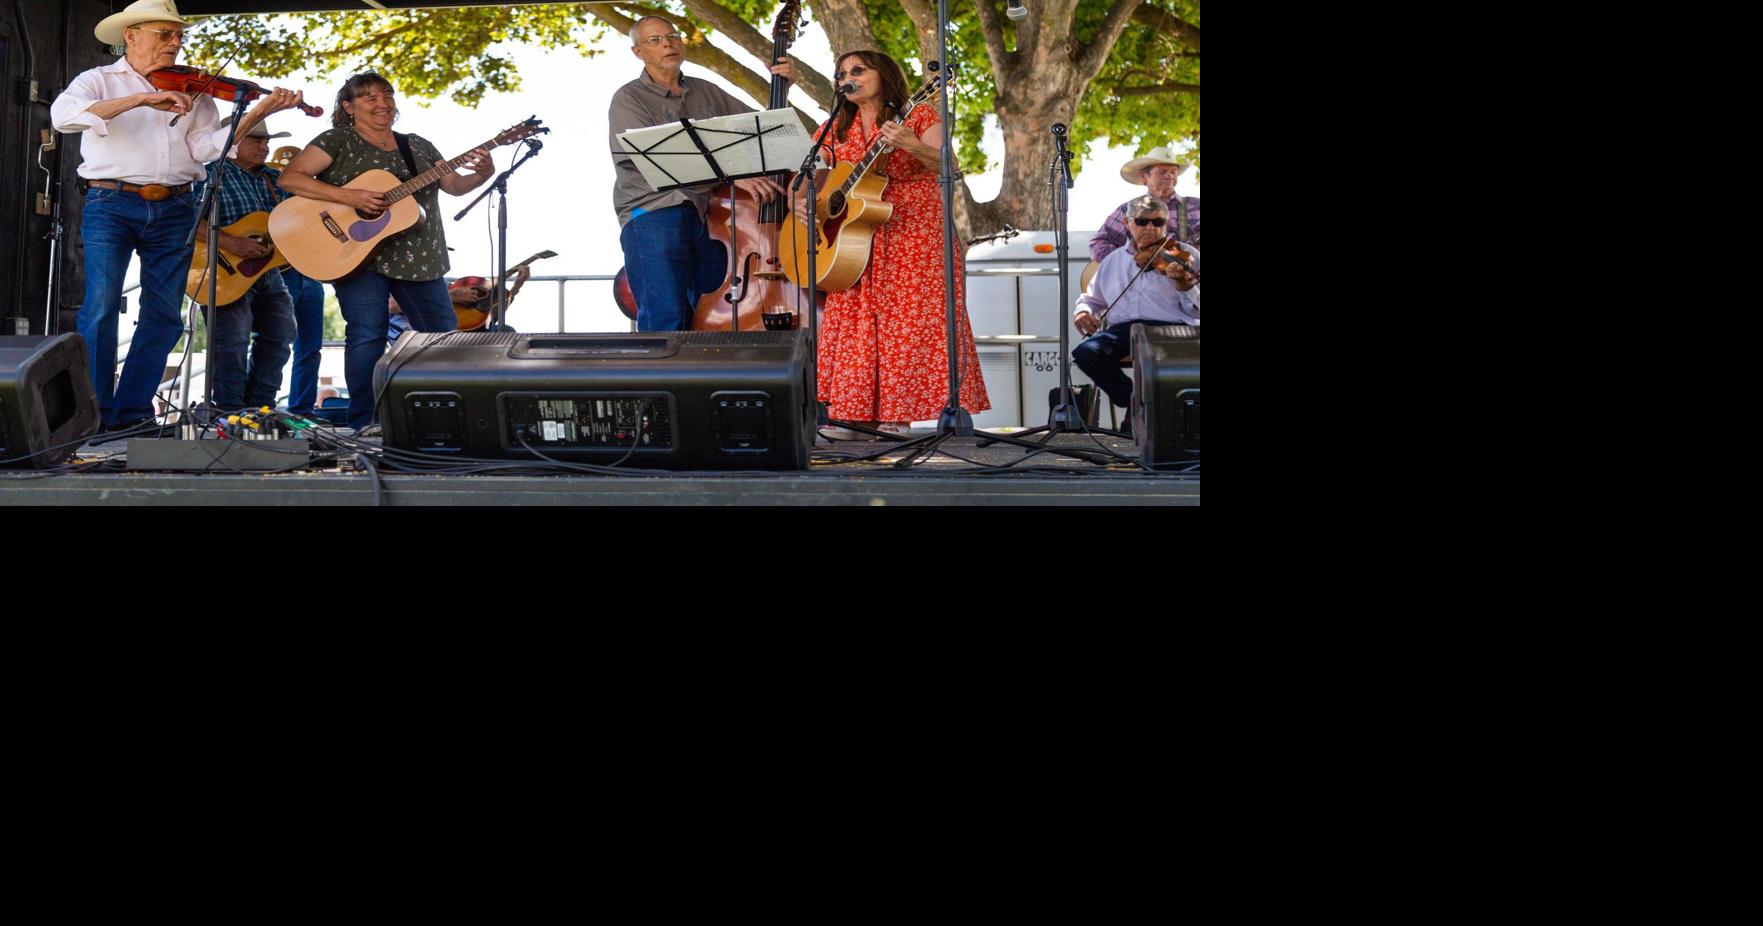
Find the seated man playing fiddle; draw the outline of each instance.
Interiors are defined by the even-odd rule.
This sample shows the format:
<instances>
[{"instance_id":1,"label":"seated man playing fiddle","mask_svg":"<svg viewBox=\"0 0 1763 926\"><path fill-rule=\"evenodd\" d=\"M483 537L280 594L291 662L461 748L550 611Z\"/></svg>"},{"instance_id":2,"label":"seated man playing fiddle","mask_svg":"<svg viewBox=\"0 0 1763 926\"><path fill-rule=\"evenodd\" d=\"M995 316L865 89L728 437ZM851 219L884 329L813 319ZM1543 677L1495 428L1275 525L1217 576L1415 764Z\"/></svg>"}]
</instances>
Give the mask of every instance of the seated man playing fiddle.
<instances>
[{"instance_id":1,"label":"seated man playing fiddle","mask_svg":"<svg viewBox=\"0 0 1763 926\"><path fill-rule=\"evenodd\" d=\"M1154 197L1146 196L1127 203L1127 225L1133 247L1122 247L1106 255L1074 310L1074 324L1087 338L1072 351L1073 362L1119 406L1130 406L1132 382L1122 371L1121 361L1130 349L1130 328L1136 324L1200 326L1199 249L1172 239L1167 233L1168 207Z\"/></svg>"}]
</instances>

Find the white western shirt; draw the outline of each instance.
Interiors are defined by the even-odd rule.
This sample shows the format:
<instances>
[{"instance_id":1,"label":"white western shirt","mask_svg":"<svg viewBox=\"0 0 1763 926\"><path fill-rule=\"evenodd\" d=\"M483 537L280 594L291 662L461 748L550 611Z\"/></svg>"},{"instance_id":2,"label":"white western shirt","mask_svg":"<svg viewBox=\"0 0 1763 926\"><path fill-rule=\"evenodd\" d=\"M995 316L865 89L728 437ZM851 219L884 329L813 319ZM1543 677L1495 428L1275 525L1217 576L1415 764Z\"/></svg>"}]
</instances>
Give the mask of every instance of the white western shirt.
<instances>
[{"instance_id":1,"label":"white western shirt","mask_svg":"<svg viewBox=\"0 0 1763 926\"><path fill-rule=\"evenodd\" d=\"M219 125L218 109L212 96L192 95L193 109L174 126L168 125L175 114L142 105L105 121L88 111L95 102L119 99L140 92L158 92L156 87L132 68L125 57L114 64L86 71L74 79L52 104L52 124L57 131L69 134L82 133L80 176L89 179L122 180L138 184L156 183L173 185L205 179L205 164L218 158L228 130Z\"/></svg>"}]
</instances>

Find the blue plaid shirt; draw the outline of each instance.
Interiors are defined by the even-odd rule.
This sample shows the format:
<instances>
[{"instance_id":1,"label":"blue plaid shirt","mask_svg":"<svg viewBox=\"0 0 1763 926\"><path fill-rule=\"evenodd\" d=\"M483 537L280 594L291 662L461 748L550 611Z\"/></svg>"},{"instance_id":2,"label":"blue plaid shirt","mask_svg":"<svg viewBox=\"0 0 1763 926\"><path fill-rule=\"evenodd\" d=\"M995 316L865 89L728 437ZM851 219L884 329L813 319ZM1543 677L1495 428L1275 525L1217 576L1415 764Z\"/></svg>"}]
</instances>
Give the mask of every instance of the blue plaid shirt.
<instances>
[{"instance_id":1,"label":"blue plaid shirt","mask_svg":"<svg viewBox=\"0 0 1763 926\"><path fill-rule=\"evenodd\" d=\"M239 168L230 158L222 161L219 170L226 172L220 196L220 222L223 227L233 224L250 213L271 210L290 195L279 188L280 171L265 166L255 173ZM211 169L210 180L215 175Z\"/></svg>"}]
</instances>

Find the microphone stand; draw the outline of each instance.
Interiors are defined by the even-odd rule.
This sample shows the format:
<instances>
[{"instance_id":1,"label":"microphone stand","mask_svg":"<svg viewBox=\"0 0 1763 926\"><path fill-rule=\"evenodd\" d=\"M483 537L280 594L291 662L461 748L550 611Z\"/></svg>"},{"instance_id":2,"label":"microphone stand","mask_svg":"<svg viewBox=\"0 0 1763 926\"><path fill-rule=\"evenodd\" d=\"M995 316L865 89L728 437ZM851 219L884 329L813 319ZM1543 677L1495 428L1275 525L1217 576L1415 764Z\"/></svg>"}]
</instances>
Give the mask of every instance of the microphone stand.
<instances>
[{"instance_id":1,"label":"microphone stand","mask_svg":"<svg viewBox=\"0 0 1763 926\"><path fill-rule=\"evenodd\" d=\"M843 87L835 86L833 103L829 110L829 117L806 156L796 179L791 185L790 192L795 193L806 180L807 187L807 213L805 226L809 239L807 246L807 284L808 294L807 311L810 320L809 371L809 395L815 406L815 428L832 424L826 405L818 397L818 313L817 256L819 237L816 210L818 193L816 176L821 150L839 112L846 104Z\"/></svg>"},{"instance_id":2,"label":"microphone stand","mask_svg":"<svg viewBox=\"0 0 1763 926\"><path fill-rule=\"evenodd\" d=\"M512 174L528 161L539 154L543 147L542 142L535 138L528 138L524 143L529 150L505 171L501 172L489 187L455 216L454 220L459 221L492 192L498 193L498 245L496 285L497 291L497 305L486 331L508 331L505 320L507 302L506 267L508 220L506 203L507 195L507 181Z\"/></svg>"},{"instance_id":3,"label":"microphone stand","mask_svg":"<svg viewBox=\"0 0 1763 926\"><path fill-rule=\"evenodd\" d=\"M1049 170L1048 184L1054 200L1056 249L1059 272L1060 306L1069 307L1069 191L1073 184L1068 164L1073 155L1066 146L1067 126L1056 122L1051 129L1056 148ZM1059 351L1060 386L1057 402L1050 411L1047 424L1029 429L1013 436L1022 438L1039 433L1044 435L1037 445L1044 446L1060 433L1085 431L1124 437L1120 432L1087 428L1073 398L1070 371L1070 320L1061 316ZM978 443L982 448L994 442L989 438Z\"/></svg>"},{"instance_id":4,"label":"microphone stand","mask_svg":"<svg viewBox=\"0 0 1763 926\"><path fill-rule=\"evenodd\" d=\"M948 66L948 0L938 0L940 50L944 63L931 62L926 67L930 70L944 69L945 78L939 98L941 122L941 166L938 182L942 187L944 210L943 222L945 266L944 273L946 340L949 390L947 403L941 413L936 434L904 442L892 449L918 448L898 465L903 467L932 457L937 446L950 438L974 435L971 414L960 405L960 383L957 312L965 309L957 305L955 272L954 186L956 182L950 108L951 87L947 77L953 69ZM1008 435L988 434L983 445L1001 442L1033 450L1059 454L1097 463L1109 462L1091 452L1047 446Z\"/></svg>"},{"instance_id":5,"label":"microphone stand","mask_svg":"<svg viewBox=\"0 0 1763 926\"><path fill-rule=\"evenodd\" d=\"M192 248L197 231L206 217L207 225L207 263L205 271L207 286L203 348L205 357L203 413L209 420L201 423L204 427L216 417L212 402L214 358L212 350L213 327L217 314L219 247L220 192L224 185L224 163L233 146L240 121L245 113L248 102L241 93L234 101L234 110L229 122L229 132L216 161L208 166L211 180L205 185L204 198L197 211L197 221L193 223L184 241L184 248ZM187 372L182 380L185 406L181 411L179 433L184 439L195 440L199 434L197 416L190 402Z\"/></svg>"}]
</instances>

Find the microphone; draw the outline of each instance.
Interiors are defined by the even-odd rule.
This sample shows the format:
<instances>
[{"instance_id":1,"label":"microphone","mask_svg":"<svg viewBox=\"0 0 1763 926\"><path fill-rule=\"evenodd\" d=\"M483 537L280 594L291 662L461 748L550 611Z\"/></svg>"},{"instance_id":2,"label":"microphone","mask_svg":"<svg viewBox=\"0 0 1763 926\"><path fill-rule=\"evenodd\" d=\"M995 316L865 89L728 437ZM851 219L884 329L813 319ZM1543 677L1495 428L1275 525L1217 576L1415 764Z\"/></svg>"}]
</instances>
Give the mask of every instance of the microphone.
<instances>
[{"instance_id":1,"label":"microphone","mask_svg":"<svg viewBox=\"0 0 1763 926\"><path fill-rule=\"evenodd\" d=\"M1069 165L1074 153L1068 150L1066 142L1068 129L1064 123L1054 123L1051 127L1051 131L1056 147L1056 155L1059 161L1059 168L1063 178L1064 185L1067 190L1072 189L1074 181L1071 176Z\"/></svg>"},{"instance_id":2,"label":"microphone","mask_svg":"<svg viewBox=\"0 0 1763 926\"><path fill-rule=\"evenodd\" d=\"M1020 21L1027 18L1028 12L1022 0L1008 0L1008 5L1006 13L1007 17L1014 21Z\"/></svg>"},{"instance_id":3,"label":"microphone","mask_svg":"<svg viewBox=\"0 0 1763 926\"><path fill-rule=\"evenodd\" d=\"M542 141L536 138L530 138L525 141L531 152L536 152L542 149L543 145Z\"/></svg>"},{"instance_id":4,"label":"microphone","mask_svg":"<svg viewBox=\"0 0 1763 926\"><path fill-rule=\"evenodd\" d=\"M846 95L857 92L858 88L854 82L848 82L841 85L837 88L837 92L841 95Z\"/></svg>"}]
</instances>

